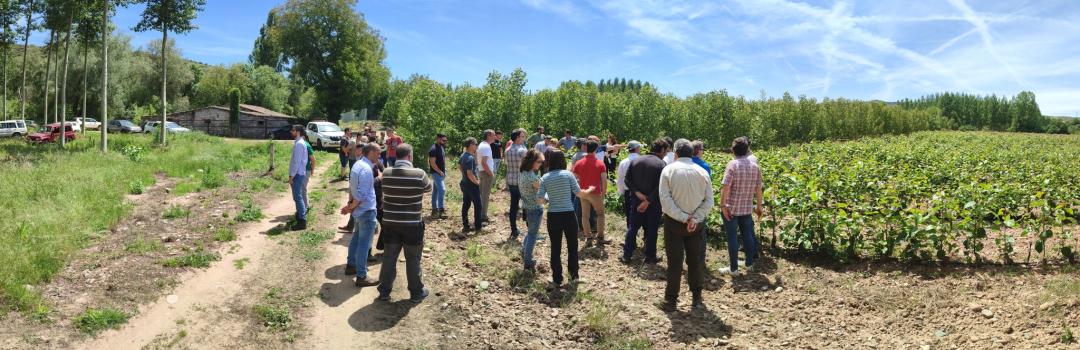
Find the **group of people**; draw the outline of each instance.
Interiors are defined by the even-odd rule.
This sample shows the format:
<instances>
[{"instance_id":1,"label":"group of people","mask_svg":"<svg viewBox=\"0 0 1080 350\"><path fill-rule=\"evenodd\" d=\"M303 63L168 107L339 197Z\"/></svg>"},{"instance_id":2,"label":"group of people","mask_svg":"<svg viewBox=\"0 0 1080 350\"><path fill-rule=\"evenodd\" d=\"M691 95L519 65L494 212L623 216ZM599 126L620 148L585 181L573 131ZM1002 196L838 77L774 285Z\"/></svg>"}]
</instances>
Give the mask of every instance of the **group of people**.
<instances>
[{"instance_id":1,"label":"group of people","mask_svg":"<svg viewBox=\"0 0 1080 350\"><path fill-rule=\"evenodd\" d=\"M567 252L566 270L571 284L580 281L578 261L578 234L584 236L585 246L606 244L605 195L613 184L622 200L626 226L620 262L632 264L639 230L644 232L643 263L658 264L657 243L661 226L664 232L664 249L668 260L667 281L662 308L675 309L685 263L694 308L704 307L702 296L708 217L715 207L710 165L702 159L704 143L664 137L651 142L648 154L638 140L620 144L612 134L605 143L595 136L577 138L569 131L557 142L540 127L529 137L524 129L513 130L504 146L500 131L484 130L480 139L466 138L456 165L460 175L462 235L481 230L490 220L491 194L503 163L509 199L510 240L520 238L519 217L527 228L522 241L523 268L530 271L537 269L534 250L545 213L547 233L551 240L550 265L554 286L564 285L562 257L563 241ZM356 286L379 286L380 300L389 300L399 254L404 249L411 301L420 302L429 294L422 284L420 264L425 226L422 216L424 193L431 192L432 218L446 217L447 136L439 133L428 151L426 172L413 165L414 148L388 130L386 140L376 140L366 132L343 140L342 166L348 169L350 201L340 212L351 215L347 229L353 231L345 273L356 276ZM746 254L744 269L751 270L758 251L753 214L761 215L763 206L761 173L746 137L735 138L730 149L736 157L725 165L720 207L728 243L729 265L723 273L740 275L738 256L741 232ZM299 128L293 154L296 172L290 163L290 183L307 181L314 160ZM377 226L383 227L376 249L384 249L384 262L378 280L367 275L367 263L371 256L373 237ZM293 185L298 223L305 223L306 189ZM628 156L618 162L621 151L626 149Z\"/></svg>"}]
</instances>

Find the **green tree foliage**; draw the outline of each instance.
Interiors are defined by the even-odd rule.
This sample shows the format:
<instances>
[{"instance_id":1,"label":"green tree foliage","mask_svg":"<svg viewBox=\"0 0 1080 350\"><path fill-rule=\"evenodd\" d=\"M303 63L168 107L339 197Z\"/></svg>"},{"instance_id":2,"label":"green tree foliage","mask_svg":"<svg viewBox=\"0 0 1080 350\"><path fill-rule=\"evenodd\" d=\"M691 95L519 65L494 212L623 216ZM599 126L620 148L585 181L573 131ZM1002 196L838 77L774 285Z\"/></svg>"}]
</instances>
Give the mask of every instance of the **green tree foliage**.
<instances>
[{"instance_id":1,"label":"green tree foliage","mask_svg":"<svg viewBox=\"0 0 1080 350\"><path fill-rule=\"evenodd\" d=\"M1044 132L1048 120L1042 115L1036 102L1034 92L1023 91L1011 99L994 95L985 96L957 93L945 93L930 95L914 100L906 99L899 102L901 106L908 108L921 109L933 106L938 108L943 116L948 122L947 127L968 130L1018 131L1023 132Z\"/></svg>"},{"instance_id":2,"label":"green tree foliage","mask_svg":"<svg viewBox=\"0 0 1080 350\"><path fill-rule=\"evenodd\" d=\"M161 43L167 47L169 42L168 37L168 32L185 33L197 28L192 22L196 16L205 6L207 0L145 0L146 6L140 22L132 29L139 32L150 31L160 31L162 35ZM167 70L167 59L166 50L162 50L160 67L161 75L161 118L162 122L160 128L161 143L165 143L166 137L165 127L166 115L168 111L167 96L168 85L166 84Z\"/></svg>"},{"instance_id":3,"label":"green tree foliage","mask_svg":"<svg viewBox=\"0 0 1080 350\"><path fill-rule=\"evenodd\" d=\"M569 129L580 135L589 134L602 135L613 133L621 140L635 139L645 141L664 135L701 139L720 148L739 136L749 136L756 147L778 146L801 142L857 138L890 134L904 134L916 131L939 129L944 125L937 108L908 109L883 103L835 99L818 100L786 94L782 97L753 100L730 95L723 90L697 94L684 98L658 92L651 84L632 82L621 78L594 84L572 81L563 82L557 89L524 90L527 75L519 69L509 74L491 73L483 87L465 84L454 87L439 84L421 75L391 82L386 104L380 115L382 120L399 126L411 142L428 143L436 132L446 133L454 143L466 137L478 137L482 130L489 128L507 131L519 127L531 129L538 125L554 131ZM629 88L621 90L624 80Z\"/></svg>"},{"instance_id":4,"label":"green tree foliage","mask_svg":"<svg viewBox=\"0 0 1080 350\"><path fill-rule=\"evenodd\" d=\"M245 97L245 103L257 105L277 111L285 111L288 97L290 93L288 80L281 74L266 66L253 67L247 64L234 64L230 66L211 66L206 68L192 88L192 105L196 107L209 106L221 106L228 103L227 92L231 89L236 88L240 90Z\"/></svg>"},{"instance_id":5,"label":"green tree foliage","mask_svg":"<svg viewBox=\"0 0 1080 350\"><path fill-rule=\"evenodd\" d=\"M253 50L249 58L249 63L255 66L268 66L279 72L283 70L283 59L281 50L277 43L276 13L272 10L268 15L266 23L261 27L259 37L256 39Z\"/></svg>"},{"instance_id":6,"label":"green tree foliage","mask_svg":"<svg viewBox=\"0 0 1080 350\"><path fill-rule=\"evenodd\" d=\"M388 88L390 72L383 62L386 56L382 38L375 29L369 26L361 15L355 11L356 0L290 0L273 10L274 14L268 20L252 56L257 61L274 67L283 66L306 87L312 88L318 101L317 108L332 121L338 121L341 113L350 109L361 109L377 104ZM280 51L280 60L273 59Z\"/></svg>"}]
</instances>

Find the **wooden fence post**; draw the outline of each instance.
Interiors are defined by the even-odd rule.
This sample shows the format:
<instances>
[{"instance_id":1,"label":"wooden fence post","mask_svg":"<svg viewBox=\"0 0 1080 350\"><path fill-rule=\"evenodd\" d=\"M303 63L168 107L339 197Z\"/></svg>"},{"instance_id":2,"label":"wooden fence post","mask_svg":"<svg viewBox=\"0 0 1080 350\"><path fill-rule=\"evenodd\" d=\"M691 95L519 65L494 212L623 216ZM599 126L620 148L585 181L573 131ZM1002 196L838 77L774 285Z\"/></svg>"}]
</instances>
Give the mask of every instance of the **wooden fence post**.
<instances>
[{"instance_id":1,"label":"wooden fence post","mask_svg":"<svg viewBox=\"0 0 1080 350\"><path fill-rule=\"evenodd\" d=\"M275 169L275 142L271 141L269 143L269 165L267 174L272 174Z\"/></svg>"}]
</instances>

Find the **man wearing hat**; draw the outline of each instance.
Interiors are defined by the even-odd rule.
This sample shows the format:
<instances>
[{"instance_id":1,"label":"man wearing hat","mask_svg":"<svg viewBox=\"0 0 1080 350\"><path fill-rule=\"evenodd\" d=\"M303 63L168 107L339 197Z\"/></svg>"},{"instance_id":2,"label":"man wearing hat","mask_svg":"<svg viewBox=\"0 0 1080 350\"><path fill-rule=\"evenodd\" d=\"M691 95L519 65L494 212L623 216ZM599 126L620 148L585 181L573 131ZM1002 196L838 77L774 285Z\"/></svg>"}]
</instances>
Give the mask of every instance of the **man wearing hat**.
<instances>
[{"instance_id":1,"label":"man wearing hat","mask_svg":"<svg viewBox=\"0 0 1080 350\"><path fill-rule=\"evenodd\" d=\"M625 183L625 177L631 161L638 157L642 145L639 141L633 141L628 142L627 147L629 153L628 157L620 162L617 167L616 187L619 193L621 194L623 202L623 207L622 207L624 215L627 219L627 226L629 229L629 221L631 216L630 211L631 210L629 196L631 195Z\"/></svg>"}]
</instances>

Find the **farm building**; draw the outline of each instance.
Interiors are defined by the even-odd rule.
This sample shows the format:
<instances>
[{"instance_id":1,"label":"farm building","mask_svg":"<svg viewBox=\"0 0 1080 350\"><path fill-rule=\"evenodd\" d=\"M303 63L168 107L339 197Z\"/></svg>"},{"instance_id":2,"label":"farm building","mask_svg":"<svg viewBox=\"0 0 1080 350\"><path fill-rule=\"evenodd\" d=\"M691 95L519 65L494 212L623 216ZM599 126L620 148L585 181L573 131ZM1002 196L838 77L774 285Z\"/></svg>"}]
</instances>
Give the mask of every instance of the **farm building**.
<instances>
[{"instance_id":1,"label":"farm building","mask_svg":"<svg viewBox=\"0 0 1080 350\"><path fill-rule=\"evenodd\" d=\"M245 138L262 139L267 138L269 133L276 128L301 122L298 118L253 105L239 104L239 133L238 137ZM220 136L232 136L230 130L230 108L219 106L208 106L187 111L173 113L167 116L168 120L172 121L182 126L192 130L202 131L208 134Z\"/></svg>"}]
</instances>

